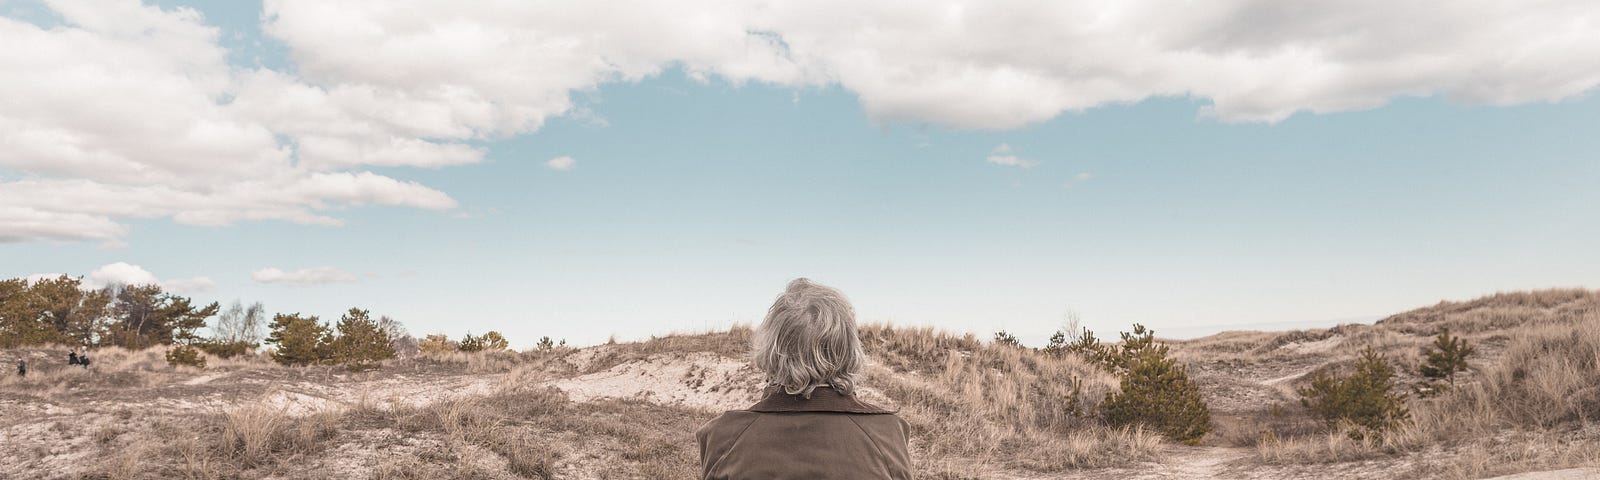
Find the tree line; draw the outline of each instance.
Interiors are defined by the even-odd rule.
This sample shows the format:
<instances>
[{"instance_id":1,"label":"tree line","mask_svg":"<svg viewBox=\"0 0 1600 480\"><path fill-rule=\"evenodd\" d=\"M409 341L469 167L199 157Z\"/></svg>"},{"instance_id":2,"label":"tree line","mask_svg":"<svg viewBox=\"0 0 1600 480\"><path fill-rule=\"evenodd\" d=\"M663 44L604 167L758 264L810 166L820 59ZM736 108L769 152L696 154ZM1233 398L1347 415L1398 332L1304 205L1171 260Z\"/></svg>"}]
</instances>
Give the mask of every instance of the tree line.
<instances>
[{"instance_id":1,"label":"tree line","mask_svg":"<svg viewBox=\"0 0 1600 480\"><path fill-rule=\"evenodd\" d=\"M276 313L268 319L265 307L259 302L247 305L236 301L225 309L217 302L199 306L190 298L167 292L158 285L113 285L97 289L84 289L80 278L64 275L32 281L22 278L0 280L0 349L53 343L78 348L119 347L131 349L166 347L169 364L205 367L205 354L222 358L252 353L264 344L273 345L272 360L285 365L344 365L354 369L372 368L385 359L417 353L507 351L511 342L495 330L476 336L469 333L457 342L441 334L428 335L422 342L408 334L401 323L387 316L373 318L368 310L352 307L335 322L327 323L312 315ZM550 349L548 336L541 341L541 349ZM200 330L209 327L209 336L201 336Z\"/></svg>"},{"instance_id":2,"label":"tree line","mask_svg":"<svg viewBox=\"0 0 1600 480\"><path fill-rule=\"evenodd\" d=\"M199 307L189 298L162 291L158 285L109 286L99 289L82 289L80 279L64 275L30 282L21 278L0 280L0 348L42 344L60 344L82 347L116 346L133 349L162 345L170 345L197 338L195 332L206 325L206 319L217 314L219 306L216 302Z\"/></svg>"}]
</instances>

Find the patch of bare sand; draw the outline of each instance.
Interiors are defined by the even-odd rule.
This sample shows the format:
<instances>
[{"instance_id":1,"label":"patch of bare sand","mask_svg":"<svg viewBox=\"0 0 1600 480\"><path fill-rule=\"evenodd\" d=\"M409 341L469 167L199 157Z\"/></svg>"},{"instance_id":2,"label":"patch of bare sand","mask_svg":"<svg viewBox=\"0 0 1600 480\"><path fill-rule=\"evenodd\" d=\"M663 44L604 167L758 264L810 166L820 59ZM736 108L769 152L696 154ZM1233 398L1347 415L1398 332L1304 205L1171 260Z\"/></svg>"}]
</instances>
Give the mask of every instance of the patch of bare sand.
<instances>
[{"instance_id":1,"label":"patch of bare sand","mask_svg":"<svg viewBox=\"0 0 1600 480\"><path fill-rule=\"evenodd\" d=\"M376 380L332 384L301 382L280 386L264 396L260 401L268 406L279 409L293 417L363 405L386 407L419 407L442 401L462 398L487 396L497 389L503 375L491 375L440 377L409 377L402 374Z\"/></svg>"},{"instance_id":2,"label":"patch of bare sand","mask_svg":"<svg viewBox=\"0 0 1600 480\"><path fill-rule=\"evenodd\" d=\"M225 377L232 372L224 372L220 373L216 373L200 376L183 381L182 384L191 386L207 384L214 380Z\"/></svg>"},{"instance_id":3,"label":"patch of bare sand","mask_svg":"<svg viewBox=\"0 0 1600 480\"><path fill-rule=\"evenodd\" d=\"M584 402L605 398L646 400L654 403L718 411L746 408L760 398L759 376L745 360L732 359L708 352L694 352L682 355L656 355L640 361L621 364L602 371L545 383L566 392L573 401Z\"/></svg>"},{"instance_id":4,"label":"patch of bare sand","mask_svg":"<svg viewBox=\"0 0 1600 480\"><path fill-rule=\"evenodd\" d=\"M1305 376L1315 371L1315 368L1293 373L1280 377L1270 379L1262 380L1258 383L1265 386L1272 386L1282 384Z\"/></svg>"},{"instance_id":5,"label":"patch of bare sand","mask_svg":"<svg viewBox=\"0 0 1600 480\"><path fill-rule=\"evenodd\" d=\"M1574 468L1568 469L1539 472L1532 472L1496 477L1487 480L1591 480L1600 478L1600 468Z\"/></svg>"},{"instance_id":6,"label":"patch of bare sand","mask_svg":"<svg viewBox=\"0 0 1600 480\"><path fill-rule=\"evenodd\" d=\"M1326 353L1332 351L1343 343L1344 339L1344 335L1333 335L1321 340L1302 342L1290 342L1283 345L1278 348L1280 350L1302 355L1311 354Z\"/></svg>"},{"instance_id":7,"label":"patch of bare sand","mask_svg":"<svg viewBox=\"0 0 1600 480\"><path fill-rule=\"evenodd\" d=\"M1395 477L1397 464L1392 461L1368 461L1333 464L1275 466L1251 464L1248 459L1250 453L1249 449L1222 447L1194 447L1171 445L1164 448L1159 459L1127 467L1077 470L1057 473L996 472L983 478L1011 480L1085 480L1110 478L1141 480L1194 480L1215 479L1244 480L1331 480L1389 478Z\"/></svg>"},{"instance_id":8,"label":"patch of bare sand","mask_svg":"<svg viewBox=\"0 0 1600 480\"><path fill-rule=\"evenodd\" d=\"M111 422L102 416L87 414L73 417L61 417L40 419L36 421L8 425L0 429L0 444L9 448L0 448L0 478L75 478L65 472L72 472L83 465L98 460L95 448L91 448L96 432ZM40 476L37 472L55 472L50 475Z\"/></svg>"}]
</instances>

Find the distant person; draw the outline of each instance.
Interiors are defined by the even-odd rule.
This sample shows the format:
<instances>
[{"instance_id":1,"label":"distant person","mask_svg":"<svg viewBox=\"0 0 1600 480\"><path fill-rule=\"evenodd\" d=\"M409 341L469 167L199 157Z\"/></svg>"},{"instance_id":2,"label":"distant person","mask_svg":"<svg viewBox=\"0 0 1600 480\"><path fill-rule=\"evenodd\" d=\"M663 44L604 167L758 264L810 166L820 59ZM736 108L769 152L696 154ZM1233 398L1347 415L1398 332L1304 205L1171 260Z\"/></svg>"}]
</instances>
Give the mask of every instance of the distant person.
<instances>
[{"instance_id":1,"label":"distant person","mask_svg":"<svg viewBox=\"0 0 1600 480\"><path fill-rule=\"evenodd\" d=\"M17 371L19 377L25 377L27 372L25 359L19 358L17 364Z\"/></svg>"},{"instance_id":2,"label":"distant person","mask_svg":"<svg viewBox=\"0 0 1600 480\"><path fill-rule=\"evenodd\" d=\"M79 356L79 365L84 368L88 368L90 364L90 360L88 356L86 351L83 355Z\"/></svg>"},{"instance_id":3,"label":"distant person","mask_svg":"<svg viewBox=\"0 0 1600 480\"><path fill-rule=\"evenodd\" d=\"M753 364L766 375L765 398L746 410L727 411L695 432L701 455L702 479L912 479L908 441L911 427L892 412L858 399L856 382L865 361L851 305L841 292L803 278L792 281L776 300L753 336Z\"/></svg>"},{"instance_id":4,"label":"distant person","mask_svg":"<svg viewBox=\"0 0 1600 480\"><path fill-rule=\"evenodd\" d=\"M68 365L79 365L79 359L78 355L75 350L70 352L69 351L69 356Z\"/></svg>"}]
</instances>

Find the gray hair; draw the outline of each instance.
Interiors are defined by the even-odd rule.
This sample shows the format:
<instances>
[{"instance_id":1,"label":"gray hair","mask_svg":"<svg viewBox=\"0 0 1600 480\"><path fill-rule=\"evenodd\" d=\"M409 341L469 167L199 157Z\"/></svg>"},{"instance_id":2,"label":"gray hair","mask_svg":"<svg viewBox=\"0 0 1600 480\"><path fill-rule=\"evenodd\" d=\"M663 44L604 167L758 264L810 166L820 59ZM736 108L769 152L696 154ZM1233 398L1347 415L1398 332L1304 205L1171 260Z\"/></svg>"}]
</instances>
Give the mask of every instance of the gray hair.
<instances>
[{"instance_id":1,"label":"gray hair","mask_svg":"<svg viewBox=\"0 0 1600 480\"><path fill-rule=\"evenodd\" d=\"M809 397L817 386L828 385L842 395L853 396L855 381L865 362L852 307L847 298L836 289L814 283L803 277L790 282L783 293L774 302L761 325L754 331L752 352L755 366L767 374L770 385L781 386L787 394Z\"/></svg>"}]
</instances>

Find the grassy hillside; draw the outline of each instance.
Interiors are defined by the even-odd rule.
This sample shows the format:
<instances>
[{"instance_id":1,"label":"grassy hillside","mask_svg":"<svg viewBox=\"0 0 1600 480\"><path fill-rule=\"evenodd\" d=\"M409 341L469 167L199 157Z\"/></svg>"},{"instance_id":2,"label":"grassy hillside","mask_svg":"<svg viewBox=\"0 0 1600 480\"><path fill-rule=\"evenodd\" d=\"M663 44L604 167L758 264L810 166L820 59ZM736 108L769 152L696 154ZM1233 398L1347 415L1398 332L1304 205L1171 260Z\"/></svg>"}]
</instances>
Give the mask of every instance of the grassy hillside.
<instances>
[{"instance_id":1,"label":"grassy hillside","mask_svg":"<svg viewBox=\"0 0 1600 480\"><path fill-rule=\"evenodd\" d=\"M1372 325L1346 325L1333 328L1287 332L1231 332L1175 344L1177 355L1192 365L1218 414L1219 434L1210 440L1215 444L1256 448L1256 461L1277 464L1333 462L1415 455L1435 475L1466 478L1549 467L1600 464L1600 337L1600 292L1574 289L1496 294L1464 302L1445 302L1387 317ZM1353 362L1361 348L1371 346L1383 353L1398 368L1398 383L1405 387L1419 385L1420 352L1443 327L1462 337L1478 350L1469 360L1471 368L1457 379L1457 387L1427 399L1413 393L1409 401L1412 420L1382 438L1355 440L1344 430L1324 428L1303 411L1294 392L1317 370L1343 367Z\"/></svg>"},{"instance_id":2,"label":"grassy hillside","mask_svg":"<svg viewBox=\"0 0 1600 480\"><path fill-rule=\"evenodd\" d=\"M1547 290L1444 303L1391 316L1375 324L1289 332L1233 332L1171 344L1211 406L1216 429L1197 447L1179 447L1143 430L1107 428L1095 412L1107 394L1118 388L1118 378L1076 356L1051 354L923 328L866 325L861 332L870 360L861 395L897 410L914 426L913 451L921 478L1037 478L1136 475L1175 479L1197 476L1173 462L1200 462L1237 476L1341 478L1375 474L1433 478L1477 478L1500 473L1600 464L1600 291ZM30 358L30 376L0 375L0 441L0 477L31 478L533 478L693 478L698 470L693 431L720 411L753 403L761 381L745 362L751 329L738 326L726 332L671 335L640 342L518 353L457 353L390 360L374 371L354 372L328 367L293 368L276 365L262 356L211 360L205 370L167 366L160 350L97 349L92 370L64 366L64 347L0 350L0 361ZM1434 397L1409 399L1412 420L1382 437L1357 439L1310 418L1293 393L1315 371L1348 365L1364 345L1383 351L1398 369L1401 386L1417 382L1418 350L1446 325L1479 349L1456 388Z\"/></svg>"}]
</instances>

